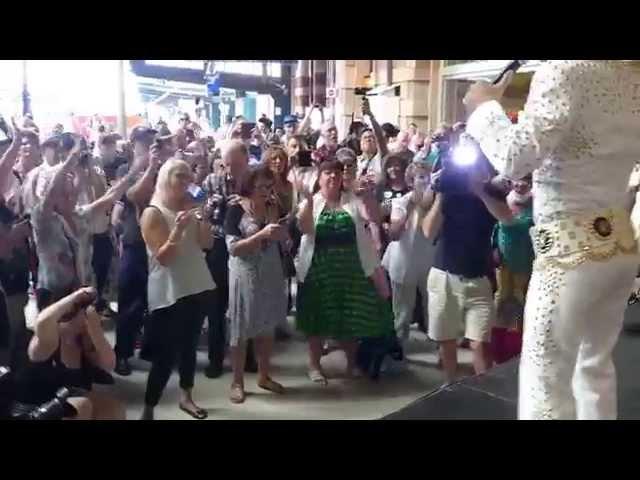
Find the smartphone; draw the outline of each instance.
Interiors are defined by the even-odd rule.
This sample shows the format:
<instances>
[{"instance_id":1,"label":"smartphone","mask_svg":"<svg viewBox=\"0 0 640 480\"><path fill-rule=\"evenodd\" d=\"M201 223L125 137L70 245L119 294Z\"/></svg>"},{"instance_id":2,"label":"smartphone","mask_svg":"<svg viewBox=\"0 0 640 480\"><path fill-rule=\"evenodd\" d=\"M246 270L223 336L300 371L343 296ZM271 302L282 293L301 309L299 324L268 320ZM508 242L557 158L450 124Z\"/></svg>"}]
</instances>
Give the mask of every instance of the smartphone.
<instances>
[{"instance_id":1,"label":"smartphone","mask_svg":"<svg viewBox=\"0 0 640 480\"><path fill-rule=\"evenodd\" d=\"M307 150L302 150L298 152L297 157L298 162L297 162L299 167L311 167L312 165L312 160L311 151Z\"/></svg>"},{"instance_id":2,"label":"smartphone","mask_svg":"<svg viewBox=\"0 0 640 480\"><path fill-rule=\"evenodd\" d=\"M256 127L256 123L252 122L246 122L241 124L241 135L243 139L247 139L251 138L252 132L255 127Z\"/></svg>"},{"instance_id":3,"label":"smartphone","mask_svg":"<svg viewBox=\"0 0 640 480\"><path fill-rule=\"evenodd\" d=\"M290 215L287 214L278 220L278 224L280 225L284 225L288 223L290 218Z\"/></svg>"}]
</instances>

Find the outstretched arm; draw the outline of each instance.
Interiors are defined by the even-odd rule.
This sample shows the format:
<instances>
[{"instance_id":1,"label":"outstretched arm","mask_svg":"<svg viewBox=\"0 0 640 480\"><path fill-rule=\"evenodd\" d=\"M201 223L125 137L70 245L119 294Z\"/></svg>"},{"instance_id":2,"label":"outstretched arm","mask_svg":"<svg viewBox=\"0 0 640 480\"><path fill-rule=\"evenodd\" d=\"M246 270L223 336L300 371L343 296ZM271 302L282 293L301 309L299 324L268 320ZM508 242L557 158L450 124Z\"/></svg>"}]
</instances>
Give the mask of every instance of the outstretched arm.
<instances>
[{"instance_id":1,"label":"outstretched arm","mask_svg":"<svg viewBox=\"0 0 640 480\"><path fill-rule=\"evenodd\" d=\"M12 183L13 176L11 171L16 162L20 146L21 146L23 136L23 132L16 124L14 119L12 119L13 127L13 139L8 149L0 159L0 196L5 196Z\"/></svg>"},{"instance_id":2,"label":"outstretched arm","mask_svg":"<svg viewBox=\"0 0 640 480\"><path fill-rule=\"evenodd\" d=\"M512 179L522 178L540 166L543 159L548 157L556 148L572 124L572 113L577 97L572 80L572 68L570 64L557 62L545 65L534 75L528 99L518 124L513 125L498 102L513 75L507 75L500 84L493 86L483 82L472 85L465 99L465 103L471 108L477 107L468 119L466 132L478 141L483 152L498 171Z\"/></svg>"}]
</instances>

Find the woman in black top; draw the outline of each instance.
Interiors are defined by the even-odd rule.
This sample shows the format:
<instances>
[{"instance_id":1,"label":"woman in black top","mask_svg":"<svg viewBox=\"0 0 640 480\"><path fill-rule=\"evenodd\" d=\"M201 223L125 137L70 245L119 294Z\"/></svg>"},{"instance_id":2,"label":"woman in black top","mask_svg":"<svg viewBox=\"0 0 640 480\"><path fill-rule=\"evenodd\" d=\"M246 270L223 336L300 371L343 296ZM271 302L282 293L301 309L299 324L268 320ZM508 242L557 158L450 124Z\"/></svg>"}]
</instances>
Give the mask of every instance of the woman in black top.
<instances>
[{"instance_id":1,"label":"woman in black top","mask_svg":"<svg viewBox=\"0 0 640 480\"><path fill-rule=\"evenodd\" d=\"M67 400L78 413L72 419L124 420L126 415L123 405L114 398L93 388L95 367L111 372L115 365L115 355L102 330L101 319L92 305L97 294L93 288L82 288L46 308L39 313L34 328L34 335L28 347L29 363L16 374L16 401L23 405L35 407L54 398L57 390L63 387L74 389L74 396Z\"/></svg>"}]
</instances>

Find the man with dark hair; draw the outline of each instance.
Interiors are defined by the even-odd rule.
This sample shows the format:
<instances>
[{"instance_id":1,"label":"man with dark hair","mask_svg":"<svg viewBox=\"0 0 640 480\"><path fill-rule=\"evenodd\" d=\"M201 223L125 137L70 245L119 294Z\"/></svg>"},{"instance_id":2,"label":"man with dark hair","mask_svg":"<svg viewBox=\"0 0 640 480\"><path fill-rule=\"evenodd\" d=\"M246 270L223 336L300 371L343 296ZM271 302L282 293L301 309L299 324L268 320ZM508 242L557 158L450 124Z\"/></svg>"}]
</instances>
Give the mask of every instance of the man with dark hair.
<instances>
[{"instance_id":1,"label":"man with dark hair","mask_svg":"<svg viewBox=\"0 0 640 480\"><path fill-rule=\"evenodd\" d=\"M384 137L388 144L394 141L400 132L400 130L392 124L387 122L381 125L382 132L383 130Z\"/></svg>"},{"instance_id":2,"label":"man with dark hair","mask_svg":"<svg viewBox=\"0 0 640 480\"><path fill-rule=\"evenodd\" d=\"M97 160L105 175L108 186L114 181L118 167L127 163L127 158L118 155L117 150L117 140L115 135L106 134L100 137L98 141L98 148L99 156Z\"/></svg>"},{"instance_id":3,"label":"man with dark hair","mask_svg":"<svg viewBox=\"0 0 640 480\"><path fill-rule=\"evenodd\" d=\"M122 245L118 277L118 316L116 324L116 344L114 349L116 354L116 367L114 371L119 375L126 376L132 374L129 360L134 354L136 340L142 327L147 308L147 287L148 265L146 249L138 221L139 215L150 200L160 164L159 150L156 146L151 156L151 147L157 134L156 130L139 125L132 130L130 137L134 152L134 158L146 157L148 166L146 170L116 206L112 215L112 222ZM124 164L119 167L116 177L125 177L130 165ZM168 151L163 153L164 158L170 156Z\"/></svg>"},{"instance_id":4,"label":"man with dark hair","mask_svg":"<svg viewBox=\"0 0 640 480\"><path fill-rule=\"evenodd\" d=\"M358 177L370 174L375 174L377 182L381 180L384 167L384 159L388 153L387 141L382 127L378 123L370 108L368 100L364 98L362 104L362 112L363 116L368 117L372 127L371 129L367 128L362 132L360 139L360 147L363 154L358 157L357 174Z\"/></svg>"},{"instance_id":5,"label":"man with dark hair","mask_svg":"<svg viewBox=\"0 0 640 480\"><path fill-rule=\"evenodd\" d=\"M473 353L473 363L476 374L483 374L492 364L489 346L494 318L493 290L489 277L491 270L491 245L492 233L497 221L511 222L512 214L503 196L499 195L488 181L490 166L485 157L479 157L470 174L464 176L456 170L456 181L465 188L447 189L441 188L438 178L447 175L452 178L452 166L445 160L444 167L432 175L430 190L435 199L422 224L423 232L427 239L436 242L435 260L429 274L427 285L429 308L429 337L439 344L441 359L447 383L455 381L458 373L457 342L463 325L465 338L469 339Z\"/></svg>"}]
</instances>

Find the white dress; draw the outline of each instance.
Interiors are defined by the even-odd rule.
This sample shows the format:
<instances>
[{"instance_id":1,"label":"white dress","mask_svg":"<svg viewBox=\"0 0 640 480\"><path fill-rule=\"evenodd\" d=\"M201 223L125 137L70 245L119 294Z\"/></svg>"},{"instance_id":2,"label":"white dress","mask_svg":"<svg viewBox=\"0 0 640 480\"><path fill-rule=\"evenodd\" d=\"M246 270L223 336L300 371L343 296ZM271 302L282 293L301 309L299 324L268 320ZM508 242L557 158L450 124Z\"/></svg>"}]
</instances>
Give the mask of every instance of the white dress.
<instances>
[{"instance_id":1,"label":"white dress","mask_svg":"<svg viewBox=\"0 0 640 480\"><path fill-rule=\"evenodd\" d=\"M276 327L286 321L287 309L287 299L284 272L278 242L266 241L260 250L241 256L229 255L229 305L228 309L229 325L229 346L237 346L240 342L260 336L272 335ZM261 225L238 204L229 208L225 221L226 242L230 251L235 242L249 237L258 232L265 225Z\"/></svg>"}]
</instances>

